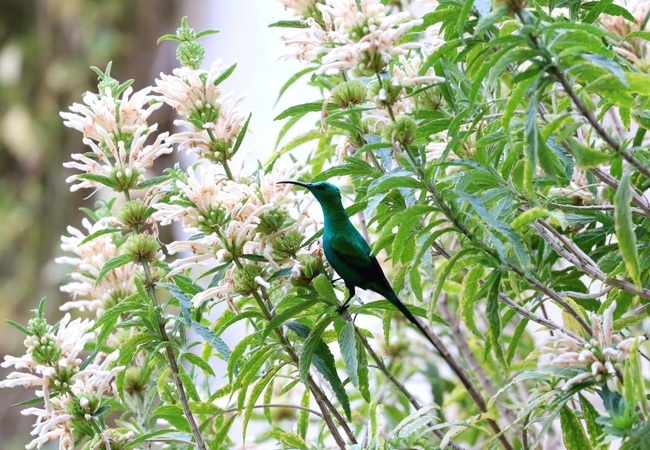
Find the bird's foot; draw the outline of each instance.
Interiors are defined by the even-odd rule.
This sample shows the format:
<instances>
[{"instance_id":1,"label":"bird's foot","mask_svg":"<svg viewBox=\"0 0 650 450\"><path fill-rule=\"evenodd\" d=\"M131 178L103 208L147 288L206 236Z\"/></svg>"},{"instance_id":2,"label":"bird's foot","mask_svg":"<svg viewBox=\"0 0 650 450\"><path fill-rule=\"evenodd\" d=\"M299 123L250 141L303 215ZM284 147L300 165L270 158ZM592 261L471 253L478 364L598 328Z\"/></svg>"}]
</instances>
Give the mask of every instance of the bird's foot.
<instances>
[{"instance_id":1,"label":"bird's foot","mask_svg":"<svg viewBox=\"0 0 650 450\"><path fill-rule=\"evenodd\" d=\"M337 312L339 315L343 315L344 312L349 308L350 304L349 302L345 302L345 303L341 305L337 308Z\"/></svg>"}]
</instances>

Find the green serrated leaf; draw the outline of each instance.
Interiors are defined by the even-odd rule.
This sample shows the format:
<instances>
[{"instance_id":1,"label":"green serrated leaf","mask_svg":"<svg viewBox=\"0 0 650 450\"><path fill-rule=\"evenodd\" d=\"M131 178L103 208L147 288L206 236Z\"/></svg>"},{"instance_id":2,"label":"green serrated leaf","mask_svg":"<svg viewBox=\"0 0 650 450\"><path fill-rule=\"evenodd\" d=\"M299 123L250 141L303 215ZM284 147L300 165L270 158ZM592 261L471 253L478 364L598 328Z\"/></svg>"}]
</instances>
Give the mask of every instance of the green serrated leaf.
<instances>
[{"instance_id":1,"label":"green serrated leaf","mask_svg":"<svg viewBox=\"0 0 650 450\"><path fill-rule=\"evenodd\" d=\"M206 373L212 376L216 376L212 368L209 364L196 354L190 353L183 353L181 357L191 364L196 366Z\"/></svg>"},{"instance_id":2,"label":"green serrated leaf","mask_svg":"<svg viewBox=\"0 0 650 450\"><path fill-rule=\"evenodd\" d=\"M590 442L593 448L597 446L604 434L603 428L595 420L602 416L591 403L580 393L579 399L582 410L582 417L585 422Z\"/></svg>"},{"instance_id":3,"label":"green serrated leaf","mask_svg":"<svg viewBox=\"0 0 650 450\"><path fill-rule=\"evenodd\" d=\"M120 228L105 228L97 231L89 235L78 244L78 246L80 246L95 239L96 238L102 235L120 232L124 231L124 229Z\"/></svg>"},{"instance_id":4,"label":"green serrated leaf","mask_svg":"<svg viewBox=\"0 0 650 450\"><path fill-rule=\"evenodd\" d=\"M306 438L309 422L309 411L301 410L298 414L298 425L297 427L298 433L301 437ZM301 406L307 408L310 406L311 398L311 392L309 389L305 389L301 401Z\"/></svg>"},{"instance_id":5,"label":"green serrated leaf","mask_svg":"<svg viewBox=\"0 0 650 450\"><path fill-rule=\"evenodd\" d=\"M592 149L581 144L577 140L570 138L566 140L571 149L571 152L575 160L578 167L586 169L597 167L597 166L611 162L615 157L615 155Z\"/></svg>"},{"instance_id":6,"label":"green serrated leaf","mask_svg":"<svg viewBox=\"0 0 650 450\"><path fill-rule=\"evenodd\" d=\"M292 116L299 115L303 115L309 112L321 112L323 109L323 101L318 101L316 102L306 103L298 105L293 106L288 108L273 119L276 120L281 120ZM327 111L332 111L337 109L339 107L333 103L328 103L326 107Z\"/></svg>"},{"instance_id":7,"label":"green serrated leaf","mask_svg":"<svg viewBox=\"0 0 650 450\"><path fill-rule=\"evenodd\" d=\"M214 80L213 85L217 86L227 79L233 73L237 66L237 63L235 63L230 66L224 71Z\"/></svg>"},{"instance_id":8,"label":"green serrated leaf","mask_svg":"<svg viewBox=\"0 0 650 450\"><path fill-rule=\"evenodd\" d=\"M190 328L194 331L200 336L209 344L218 351L218 353L222 356L224 360L228 360L231 352L227 344L220 338L213 333L210 329L203 325L191 319L190 324Z\"/></svg>"},{"instance_id":9,"label":"green serrated leaf","mask_svg":"<svg viewBox=\"0 0 650 450\"><path fill-rule=\"evenodd\" d=\"M262 392L271 381L277 372L284 367L285 364L279 364L272 368L265 374L258 381L251 391L249 395L248 401L244 412L242 430L243 441L245 442L247 426L253 411L256 402Z\"/></svg>"},{"instance_id":10,"label":"green serrated leaf","mask_svg":"<svg viewBox=\"0 0 650 450\"><path fill-rule=\"evenodd\" d=\"M119 191L119 187L115 181L108 177L95 174L85 173L76 175L76 178L87 180L99 183L108 187L115 191Z\"/></svg>"},{"instance_id":11,"label":"green serrated leaf","mask_svg":"<svg viewBox=\"0 0 650 450\"><path fill-rule=\"evenodd\" d=\"M371 403L371 398L369 382L369 372L366 351L364 347L361 342L358 342L357 349L357 357L358 365L357 369L359 384L358 388L362 396L367 403Z\"/></svg>"}]
</instances>

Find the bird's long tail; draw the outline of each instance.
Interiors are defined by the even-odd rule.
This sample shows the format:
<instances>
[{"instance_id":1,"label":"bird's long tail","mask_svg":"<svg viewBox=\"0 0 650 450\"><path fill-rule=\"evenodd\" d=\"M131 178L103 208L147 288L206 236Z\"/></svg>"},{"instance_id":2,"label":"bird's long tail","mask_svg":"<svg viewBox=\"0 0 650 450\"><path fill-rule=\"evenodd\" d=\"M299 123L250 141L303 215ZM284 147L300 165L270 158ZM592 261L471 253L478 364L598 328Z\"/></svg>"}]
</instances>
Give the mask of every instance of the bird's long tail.
<instances>
[{"instance_id":1,"label":"bird's long tail","mask_svg":"<svg viewBox=\"0 0 650 450\"><path fill-rule=\"evenodd\" d=\"M384 296L405 316L407 320L417 327L420 331L445 359L447 359L446 350L439 347L440 339L432 333L432 331L419 320L406 306L397 296L392 290Z\"/></svg>"},{"instance_id":2,"label":"bird's long tail","mask_svg":"<svg viewBox=\"0 0 650 450\"><path fill-rule=\"evenodd\" d=\"M396 306L399 311L405 316L407 320L417 327L420 331L427 339L438 351L450 367L457 375L472 397L481 411L487 411L485 401L480 393L473 385L469 375L465 369L454 359L449 351L439 337L437 336L415 316L397 296L392 289L388 292L384 292L386 299Z\"/></svg>"}]
</instances>

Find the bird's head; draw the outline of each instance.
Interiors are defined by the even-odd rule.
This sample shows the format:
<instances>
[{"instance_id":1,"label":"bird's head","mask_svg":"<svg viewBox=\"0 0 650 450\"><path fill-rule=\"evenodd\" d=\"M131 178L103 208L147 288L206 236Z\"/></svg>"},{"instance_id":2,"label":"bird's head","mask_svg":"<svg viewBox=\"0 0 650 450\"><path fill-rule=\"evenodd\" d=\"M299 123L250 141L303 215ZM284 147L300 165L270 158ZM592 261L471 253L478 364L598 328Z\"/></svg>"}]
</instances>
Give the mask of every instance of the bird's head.
<instances>
[{"instance_id":1,"label":"bird's head","mask_svg":"<svg viewBox=\"0 0 650 450\"><path fill-rule=\"evenodd\" d=\"M341 196L339 188L328 182L305 183L298 181L281 181L277 183L292 184L301 186L309 190L314 195L321 205L337 204L340 203Z\"/></svg>"}]
</instances>

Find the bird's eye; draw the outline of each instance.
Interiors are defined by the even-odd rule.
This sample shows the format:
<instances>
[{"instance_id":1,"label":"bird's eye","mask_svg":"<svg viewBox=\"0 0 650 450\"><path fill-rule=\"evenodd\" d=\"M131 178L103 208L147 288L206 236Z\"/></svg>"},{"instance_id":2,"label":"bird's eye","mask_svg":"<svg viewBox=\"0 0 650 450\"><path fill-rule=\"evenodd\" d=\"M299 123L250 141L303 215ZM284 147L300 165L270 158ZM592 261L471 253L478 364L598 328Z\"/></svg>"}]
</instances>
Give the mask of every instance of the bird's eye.
<instances>
[{"instance_id":1,"label":"bird's eye","mask_svg":"<svg viewBox=\"0 0 650 450\"><path fill-rule=\"evenodd\" d=\"M321 190L325 189L325 185L321 184L322 185L315 185L314 187L317 189Z\"/></svg>"}]
</instances>

